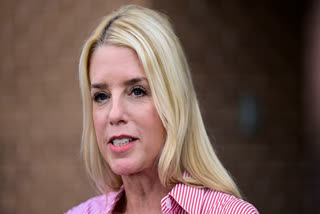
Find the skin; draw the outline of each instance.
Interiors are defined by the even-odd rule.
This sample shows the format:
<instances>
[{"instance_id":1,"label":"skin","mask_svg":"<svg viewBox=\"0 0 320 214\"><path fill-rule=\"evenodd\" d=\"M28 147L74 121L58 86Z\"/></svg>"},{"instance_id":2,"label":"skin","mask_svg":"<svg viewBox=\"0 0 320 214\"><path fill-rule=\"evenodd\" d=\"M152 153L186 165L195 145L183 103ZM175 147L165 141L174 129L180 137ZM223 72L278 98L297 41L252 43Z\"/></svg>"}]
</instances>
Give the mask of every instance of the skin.
<instances>
[{"instance_id":1,"label":"skin","mask_svg":"<svg viewBox=\"0 0 320 214\"><path fill-rule=\"evenodd\" d=\"M104 45L99 47L93 54L90 65L90 71L89 75L91 84L92 108L93 120L98 144L101 154L113 171L115 173L121 176L124 184L125 194L116 207L115 213L161 213L160 201L169 191L160 184L157 172L157 166L159 155L163 147L166 137L166 133L153 102L151 92L147 78L135 52L131 48L108 45ZM115 136L128 136L137 139L130 146L122 151L114 150L110 141Z\"/></svg>"}]
</instances>

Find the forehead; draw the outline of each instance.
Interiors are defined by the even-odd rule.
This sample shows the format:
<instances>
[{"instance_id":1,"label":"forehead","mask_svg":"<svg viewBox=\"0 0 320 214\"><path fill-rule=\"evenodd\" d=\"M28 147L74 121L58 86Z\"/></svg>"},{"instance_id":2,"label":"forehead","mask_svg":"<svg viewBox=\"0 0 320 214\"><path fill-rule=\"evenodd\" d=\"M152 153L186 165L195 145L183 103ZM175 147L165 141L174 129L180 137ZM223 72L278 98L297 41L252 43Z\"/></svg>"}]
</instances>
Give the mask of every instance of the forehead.
<instances>
[{"instance_id":1,"label":"forehead","mask_svg":"<svg viewBox=\"0 0 320 214\"><path fill-rule=\"evenodd\" d=\"M93 81L106 78L110 80L119 76L129 78L146 77L145 73L142 66L136 53L133 49L126 47L110 45L104 45L97 48L93 54L91 60L89 71L90 80Z\"/></svg>"}]
</instances>

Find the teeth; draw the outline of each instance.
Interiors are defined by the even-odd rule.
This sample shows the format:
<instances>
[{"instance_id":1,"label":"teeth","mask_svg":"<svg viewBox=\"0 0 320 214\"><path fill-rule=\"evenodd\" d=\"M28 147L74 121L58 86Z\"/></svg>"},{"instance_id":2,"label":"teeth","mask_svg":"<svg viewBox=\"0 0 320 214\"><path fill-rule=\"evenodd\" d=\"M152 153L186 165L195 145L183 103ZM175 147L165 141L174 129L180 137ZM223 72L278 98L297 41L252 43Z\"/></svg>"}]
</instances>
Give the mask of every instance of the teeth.
<instances>
[{"instance_id":1,"label":"teeth","mask_svg":"<svg viewBox=\"0 0 320 214\"><path fill-rule=\"evenodd\" d=\"M114 139L112 142L113 145L116 146L122 146L126 145L134 140L131 138L123 138L121 139Z\"/></svg>"}]
</instances>

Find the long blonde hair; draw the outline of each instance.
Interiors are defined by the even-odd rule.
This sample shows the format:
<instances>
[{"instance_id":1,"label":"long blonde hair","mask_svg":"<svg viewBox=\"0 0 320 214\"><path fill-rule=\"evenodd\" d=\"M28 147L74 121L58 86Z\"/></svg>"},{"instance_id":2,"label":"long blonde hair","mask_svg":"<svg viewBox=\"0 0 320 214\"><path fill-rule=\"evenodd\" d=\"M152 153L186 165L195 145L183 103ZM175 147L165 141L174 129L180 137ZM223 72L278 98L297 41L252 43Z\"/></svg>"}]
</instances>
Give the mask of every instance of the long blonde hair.
<instances>
[{"instance_id":1,"label":"long blonde hair","mask_svg":"<svg viewBox=\"0 0 320 214\"><path fill-rule=\"evenodd\" d=\"M217 157L214 151L205 129L184 51L166 16L153 10L133 5L129 5L120 8L104 18L86 42L83 48L80 60L79 69L80 82L83 105L83 125L82 148L86 169L100 191L106 194L110 189L117 190L122 184L121 177L112 172L110 168L99 152L96 140L92 117L90 90L89 68L91 57L96 48L102 45L126 46L135 50L146 74L152 93L153 100L159 115L166 130L167 138L159 159L158 168L159 179L164 186L169 187L177 183L181 183L202 188L209 188L231 194L241 198L237 187L232 179ZM183 176L186 171L191 176Z\"/></svg>"}]
</instances>

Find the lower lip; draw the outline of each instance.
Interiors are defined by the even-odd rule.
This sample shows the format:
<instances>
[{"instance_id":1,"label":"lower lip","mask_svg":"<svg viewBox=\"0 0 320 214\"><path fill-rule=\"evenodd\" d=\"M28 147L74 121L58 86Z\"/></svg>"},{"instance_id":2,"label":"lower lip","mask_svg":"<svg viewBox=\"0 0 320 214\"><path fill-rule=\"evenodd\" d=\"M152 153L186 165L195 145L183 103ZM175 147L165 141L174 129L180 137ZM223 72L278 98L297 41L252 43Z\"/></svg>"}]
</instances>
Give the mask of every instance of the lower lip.
<instances>
[{"instance_id":1,"label":"lower lip","mask_svg":"<svg viewBox=\"0 0 320 214\"><path fill-rule=\"evenodd\" d=\"M124 153L130 150L133 146L136 141L136 140L133 141L125 145L121 146L115 146L111 143L108 144L110 149L111 149L112 152L117 153Z\"/></svg>"}]
</instances>

